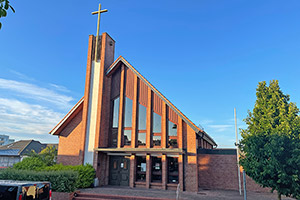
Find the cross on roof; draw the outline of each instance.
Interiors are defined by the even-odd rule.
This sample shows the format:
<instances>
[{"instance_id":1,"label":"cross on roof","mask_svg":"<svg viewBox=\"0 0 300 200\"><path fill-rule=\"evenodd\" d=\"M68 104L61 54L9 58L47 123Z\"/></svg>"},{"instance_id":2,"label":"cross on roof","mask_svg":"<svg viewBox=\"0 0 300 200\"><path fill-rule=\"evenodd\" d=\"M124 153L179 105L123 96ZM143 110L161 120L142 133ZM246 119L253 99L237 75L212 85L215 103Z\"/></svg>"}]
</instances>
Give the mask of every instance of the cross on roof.
<instances>
[{"instance_id":1,"label":"cross on roof","mask_svg":"<svg viewBox=\"0 0 300 200\"><path fill-rule=\"evenodd\" d=\"M96 11L92 12L92 15L98 14L97 30L96 40L95 53L95 62L97 59L97 52L98 44L98 40L100 25L100 19L101 13L107 12L108 11L107 9L101 10L101 4L99 4L99 8L98 11Z\"/></svg>"}]
</instances>

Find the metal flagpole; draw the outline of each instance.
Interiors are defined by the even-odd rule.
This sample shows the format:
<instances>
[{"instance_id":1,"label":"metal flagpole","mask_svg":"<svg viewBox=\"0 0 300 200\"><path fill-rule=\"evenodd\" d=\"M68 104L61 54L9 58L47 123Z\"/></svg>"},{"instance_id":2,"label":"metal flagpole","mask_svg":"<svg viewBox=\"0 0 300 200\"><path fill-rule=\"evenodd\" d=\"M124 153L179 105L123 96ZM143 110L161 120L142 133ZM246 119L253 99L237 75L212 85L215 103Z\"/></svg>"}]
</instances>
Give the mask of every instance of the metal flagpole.
<instances>
[{"instance_id":1,"label":"metal flagpole","mask_svg":"<svg viewBox=\"0 0 300 200\"><path fill-rule=\"evenodd\" d=\"M236 109L235 107L234 109L234 110L235 126L236 140L236 144L237 150L236 148L237 154L237 160L238 174L239 190L240 195L242 195L241 186L241 181L240 172L239 157L238 141L238 137L237 124Z\"/></svg>"}]
</instances>

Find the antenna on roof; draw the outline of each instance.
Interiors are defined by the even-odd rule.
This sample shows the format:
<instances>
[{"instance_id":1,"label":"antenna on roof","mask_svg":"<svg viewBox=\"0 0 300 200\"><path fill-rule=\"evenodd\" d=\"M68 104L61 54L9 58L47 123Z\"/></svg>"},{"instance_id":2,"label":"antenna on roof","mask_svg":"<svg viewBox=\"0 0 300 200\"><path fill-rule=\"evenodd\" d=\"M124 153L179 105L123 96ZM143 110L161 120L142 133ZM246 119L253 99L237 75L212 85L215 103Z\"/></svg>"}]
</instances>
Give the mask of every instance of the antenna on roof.
<instances>
[{"instance_id":1,"label":"antenna on roof","mask_svg":"<svg viewBox=\"0 0 300 200\"><path fill-rule=\"evenodd\" d=\"M200 124L199 123L198 128L199 128L204 131L204 127Z\"/></svg>"}]
</instances>

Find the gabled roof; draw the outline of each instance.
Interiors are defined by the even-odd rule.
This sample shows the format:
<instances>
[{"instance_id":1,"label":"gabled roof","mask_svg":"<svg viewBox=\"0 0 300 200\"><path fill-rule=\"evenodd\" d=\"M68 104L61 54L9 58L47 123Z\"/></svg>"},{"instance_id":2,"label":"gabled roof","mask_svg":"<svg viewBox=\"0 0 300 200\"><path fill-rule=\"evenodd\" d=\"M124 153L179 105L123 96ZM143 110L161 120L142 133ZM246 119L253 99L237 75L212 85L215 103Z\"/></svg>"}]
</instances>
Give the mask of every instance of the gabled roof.
<instances>
[{"instance_id":1,"label":"gabled roof","mask_svg":"<svg viewBox=\"0 0 300 200\"><path fill-rule=\"evenodd\" d=\"M6 145L0 147L0 152L1 150L2 154L6 153L11 154L15 154L20 155L31 142L35 140L22 140Z\"/></svg>"},{"instance_id":2,"label":"gabled roof","mask_svg":"<svg viewBox=\"0 0 300 200\"><path fill-rule=\"evenodd\" d=\"M147 86L151 88L151 90L155 93L171 108L191 127L197 134L213 144L215 146L217 146L216 142L203 130L202 130L198 127L190 120L178 109L160 92L146 79L124 58L121 56L107 69L106 74L108 76L112 75L112 74L117 68L121 66L121 62L122 63L127 67L133 71L133 73L135 73L139 79L143 81Z\"/></svg>"},{"instance_id":3,"label":"gabled roof","mask_svg":"<svg viewBox=\"0 0 300 200\"><path fill-rule=\"evenodd\" d=\"M75 105L64 117L64 118L48 133L54 135L58 135L65 127L76 115L79 112L83 109L83 105L84 99L83 96Z\"/></svg>"},{"instance_id":4,"label":"gabled roof","mask_svg":"<svg viewBox=\"0 0 300 200\"><path fill-rule=\"evenodd\" d=\"M19 155L19 151L21 150L18 149L0 149L0 156L18 156Z\"/></svg>"}]
</instances>

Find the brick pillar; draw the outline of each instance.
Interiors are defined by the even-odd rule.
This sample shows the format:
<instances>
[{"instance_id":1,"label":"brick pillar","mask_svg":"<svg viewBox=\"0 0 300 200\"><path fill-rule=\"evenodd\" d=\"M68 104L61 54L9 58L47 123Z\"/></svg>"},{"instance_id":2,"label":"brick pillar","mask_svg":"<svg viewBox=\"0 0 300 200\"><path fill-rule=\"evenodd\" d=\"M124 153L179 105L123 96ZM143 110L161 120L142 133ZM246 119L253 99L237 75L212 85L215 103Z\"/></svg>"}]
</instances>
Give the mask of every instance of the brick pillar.
<instances>
[{"instance_id":1,"label":"brick pillar","mask_svg":"<svg viewBox=\"0 0 300 200\"><path fill-rule=\"evenodd\" d=\"M162 123L161 130L162 128L161 133L162 134L161 141L161 147L163 148L167 148L167 139L168 141L167 132L167 106L165 102L163 100L162 105L162 112L161 125Z\"/></svg>"},{"instance_id":2,"label":"brick pillar","mask_svg":"<svg viewBox=\"0 0 300 200\"><path fill-rule=\"evenodd\" d=\"M182 148L184 148L184 144L183 129L183 122L181 118L179 116L178 118L177 134L178 142L178 148L184 149Z\"/></svg>"},{"instance_id":3,"label":"brick pillar","mask_svg":"<svg viewBox=\"0 0 300 200\"><path fill-rule=\"evenodd\" d=\"M137 125L138 107L138 78L135 74L134 77L134 95L132 109L132 128L131 143L131 147L133 148L137 147L137 134Z\"/></svg>"},{"instance_id":4,"label":"brick pillar","mask_svg":"<svg viewBox=\"0 0 300 200\"><path fill-rule=\"evenodd\" d=\"M146 188L150 188L151 176L151 171L152 171L151 167L152 167L151 157L148 153L146 156Z\"/></svg>"},{"instance_id":5,"label":"brick pillar","mask_svg":"<svg viewBox=\"0 0 300 200\"><path fill-rule=\"evenodd\" d=\"M131 188L135 187L136 173L136 157L133 153L130 158L130 182L129 180L130 184L129 184Z\"/></svg>"},{"instance_id":6,"label":"brick pillar","mask_svg":"<svg viewBox=\"0 0 300 200\"><path fill-rule=\"evenodd\" d=\"M178 159L179 169L178 168L179 172L179 178L180 190L183 191L184 189L184 160L183 155L179 155Z\"/></svg>"},{"instance_id":7,"label":"brick pillar","mask_svg":"<svg viewBox=\"0 0 300 200\"><path fill-rule=\"evenodd\" d=\"M124 88L125 82L125 69L124 65L122 65L121 70L120 91L120 98L119 113L119 117L118 132L118 136L117 147L120 148L122 147L122 140L123 136L122 132L123 128L123 116L124 106L124 102L125 86Z\"/></svg>"},{"instance_id":8,"label":"brick pillar","mask_svg":"<svg viewBox=\"0 0 300 200\"><path fill-rule=\"evenodd\" d=\"M189 141L187 144L187 156L186 160L187 160L185 167L185 187L186 191L194 192L198 192L198 172L197 153L196 138L196 134L194 130L189 126L185 124L184 126L186 127L185 130L187 133L187 141Z\"/></svg>"},{"instance_id":9,"label":"brick pillar","mask_svg":"<svg viewBox=\"0 0 300 200\"><path fill-rule=\"evenodd\" d=\"M152 118L152 92L150 88L148 86L148 99L147 106L146 127L146 148L151 148L152 145L151 144L152 140L150 139L152 138L151 135Z\"/></svg>"},{"instance_id":10,"label":"brick pillar","mask_svg":"<svg viewBox=\"0 0 300 200\"><path fill-rule=\"evenodd\" d=\"M167 189L167 174L168 176L167 169L167 157L164 153L162 156L162 189L165 190Z\"/></svg>"}]
</instances>

